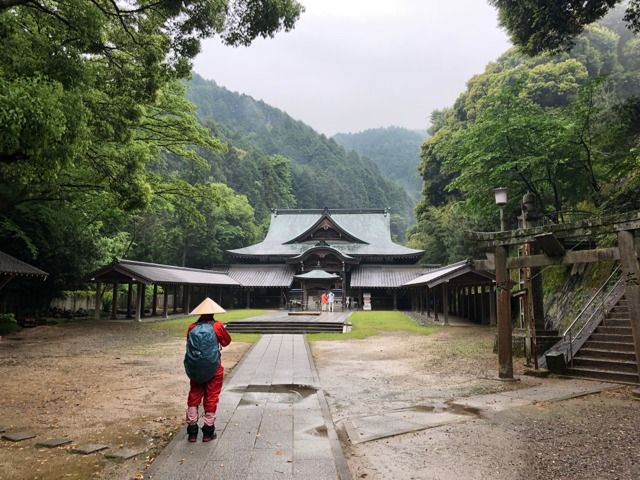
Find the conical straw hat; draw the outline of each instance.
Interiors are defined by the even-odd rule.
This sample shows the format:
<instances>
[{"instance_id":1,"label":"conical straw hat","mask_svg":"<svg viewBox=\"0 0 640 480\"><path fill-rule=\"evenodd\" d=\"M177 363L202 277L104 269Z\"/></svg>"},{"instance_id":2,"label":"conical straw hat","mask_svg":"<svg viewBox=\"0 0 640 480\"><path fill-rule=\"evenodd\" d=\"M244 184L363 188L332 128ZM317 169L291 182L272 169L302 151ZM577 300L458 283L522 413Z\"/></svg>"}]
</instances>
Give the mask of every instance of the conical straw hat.
<instances>
[{"instance_id":1,"label":"conical straw hat","mask_svg":"<svg viewBox=\"0 0 640 480\"><path fill-rule=\"evenodd\" d=\"M190 314L191 315L213 314L218 313L225 313L226 311L214 301L208 297L198 305Z\"/></svg>"}]
</instances>

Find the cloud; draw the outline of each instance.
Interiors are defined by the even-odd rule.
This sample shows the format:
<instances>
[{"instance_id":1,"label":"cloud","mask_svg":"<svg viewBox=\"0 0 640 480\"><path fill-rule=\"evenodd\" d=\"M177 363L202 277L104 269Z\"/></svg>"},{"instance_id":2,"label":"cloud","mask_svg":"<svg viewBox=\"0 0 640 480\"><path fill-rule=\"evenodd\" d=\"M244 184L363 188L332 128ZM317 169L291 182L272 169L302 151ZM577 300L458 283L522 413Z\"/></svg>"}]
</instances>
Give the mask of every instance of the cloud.
<instances>
[{"instance_id":1,"label":"cloud","mask_svg":"<svg viewBox=\"0 0 640 480\"><path fill-rule=\"evenodd\" d=\"M451 105L470 77L482 71L485 65L510 47L506 33L497 27L497 12L484 2L476 0L385 0L303 0L306 10L293 32L279 34L273 39L258 39L251 47L232 48L223 46L217 39L206 40L194 66L196 72L232 90L251 95L283 110L328 135L391 125L425 130L431 110Z\"/></svg>"}]
</instances>

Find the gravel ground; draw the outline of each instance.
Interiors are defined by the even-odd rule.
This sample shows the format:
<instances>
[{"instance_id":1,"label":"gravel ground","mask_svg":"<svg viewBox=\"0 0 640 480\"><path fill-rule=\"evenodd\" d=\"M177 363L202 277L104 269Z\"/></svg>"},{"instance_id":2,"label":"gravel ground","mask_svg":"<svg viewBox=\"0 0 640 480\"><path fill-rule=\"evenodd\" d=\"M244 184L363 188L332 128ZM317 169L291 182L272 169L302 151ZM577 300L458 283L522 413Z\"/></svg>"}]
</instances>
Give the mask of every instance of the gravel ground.
<instances>
[{"instance_id":1,"label":"gravel ground","mask_svg":"<svg viewBox=\"0 0 640 480\"><path fill-rule=\"evenodd\" d=\"M0 423L8 432L27 430L37 434L37 438L17 443L0 440L0 479L88 479L92 478L121 479L141 478L144 469L183 423L188 383L183 370L184 340L133 322L86 321L79 323L26 329L14 335L5 336L0 343L0 377L2 381L2 407L0 411ZM144 450L144 454L125 462L116 462L106 459L102 454L80 455L70 452L75 445L99 442L115 449L124 447ZM228 373L250 345L237 343L231 345L223 352L223 362ZM54 449L36 448L37 441L68 436L74 441L70 446Z\"/></svg>"},{"instance_id":2,"label":"gravel ground","mask_svg":"<svg viewBox=\"0 0 640 480\"><path fill-rule=\"evenodd\" d=\"M636 480L640 478L640 449L638 443L640 428L640 402L631 398L630 388L620 389L560 402L542 403L475 418L464 422L354 445L350 443L345 433L340 434L353 478L400 480L407 479L461 480L564 479L603 479ZM361 340L342 342L315 342L312 349L334 418L340 428L342 420L351 415L380 413L387 410L486 393L540 385L545 379L521 376L519 382L507 383L496 380L497 360L491 350L496 330L484 327L451 327L427 337L401 334L388 334ZM514 371L520 376L524 367L521 359L514 359Z\"/></svg>"}]
</instances>

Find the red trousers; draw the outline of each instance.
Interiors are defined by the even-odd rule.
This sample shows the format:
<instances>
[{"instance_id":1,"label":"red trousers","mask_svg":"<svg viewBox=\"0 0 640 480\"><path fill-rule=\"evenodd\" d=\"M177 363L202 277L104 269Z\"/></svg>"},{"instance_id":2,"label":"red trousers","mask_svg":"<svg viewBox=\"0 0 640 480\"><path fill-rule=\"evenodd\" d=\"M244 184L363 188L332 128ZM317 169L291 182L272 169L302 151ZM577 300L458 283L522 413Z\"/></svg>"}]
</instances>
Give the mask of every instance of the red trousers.
<instances>
[{"instance_id":1,"label":"red trousers","mask_svg":"<svg viewBox=\"0 0 640 480\"><path fill-rule=\"evenodd\" d=\"M202 401L205 414L205 423L209 424L208 420L212 417L212 421L214 421L220 394L223 385L224 369L222 365L218 368L215 376L208 382L203 384L190 381L190 389L187 401L188 410L187 415L187 419L189 423L193 423L192 412L197 412L197 408Z\"/></svg>"}]
</instances>

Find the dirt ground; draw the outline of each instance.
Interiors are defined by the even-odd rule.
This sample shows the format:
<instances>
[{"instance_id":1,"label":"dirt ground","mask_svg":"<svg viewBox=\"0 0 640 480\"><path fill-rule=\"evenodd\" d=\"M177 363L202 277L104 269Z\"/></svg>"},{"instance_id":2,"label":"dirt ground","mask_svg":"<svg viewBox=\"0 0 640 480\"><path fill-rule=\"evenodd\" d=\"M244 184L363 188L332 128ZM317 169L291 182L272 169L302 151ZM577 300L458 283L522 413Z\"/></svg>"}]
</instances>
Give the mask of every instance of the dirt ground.
<instances>
[{"instance_id":1,"label":"dirt ground","mask_svg":"<svg viewBox=\"0 0 640 480\"><path fill-rule=\"evenodd\" d=\"M516 479L598 479L637 480L640 476L640 450L637 445L640 428L640 402L632 399L627 388L556 403L541 403L463 422L384 439L352 445L341 427L343 420L352 415L369 414L463 397L537 385L544 379L524 376L516 383L507 383L497 380L496 356L492 352L495 331L482 327L452 327L427 337L395 334L341 342L318 342L311 345L316 365L341 437L353 479L431 479L435 480ZM524 370L523 360L515 358L514 369L516 376Z\"/></svg>"},{"instance_id":2,"label":"dirt ground","mask_svg":"<svg viewBox=\"0 0 640 480\"><path fill-rule=\"evenodd\" d=\"M40 326L0 340L0 425L11 431L30 430L39 437L19 443L0 441L0 479L140 479L146 466L182 424L188 384L181 365L185 341L131 322L91 322L58 326ZM640 479L640 450L637 445L640 428L640 402L631 400L627 388L610 392L552 404L541 404L410 434L353 445L342 432L347 459L355 479L542 479ZM496 356L491 352L495 332L482 327L452 327L427 337L404 334L387 334L362 340L312 343L312 350L339 432L346 417L468 396L536 385L544 380L523 376L517 384L496 381ZM114 449L123 447L145 449L144 455L118 463L99 454L84 456L70 452L73 446L88 443L102 443ZM250 345L235 342L223 352L223 362L228 373ZM74 440L70 446L50 450L34 446L38 440L67 436ZM522 360L515 360L515 373L523 371Z\"/></svg>"},{"instance_id":3,"label":"dirt ground","mask_svg":"<svg viewBox=\"0 0 640 480\"><path fill-rule=\"evenodd\" d=\"M0 425L9 432L28 431L38 435L35 439L14 443L4 440L0 441L0 479L123 479L142 478L142 472L148 462L155 457L183 422L188 384L182 366L184 340L129 322L91 322L54 326L41 326L3 337L0 343ZM111 449L128 448L145 450L144 454L123 462L107 459L102 454L81 455L70 452L73 447L90 443L107 444ZM250 345L236 342L223 350L223 363L228 373ZM35 447L38 441L62 437L72 438L74 442L67 447L52 449Z\"/></svg>"}]
</instances>

